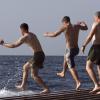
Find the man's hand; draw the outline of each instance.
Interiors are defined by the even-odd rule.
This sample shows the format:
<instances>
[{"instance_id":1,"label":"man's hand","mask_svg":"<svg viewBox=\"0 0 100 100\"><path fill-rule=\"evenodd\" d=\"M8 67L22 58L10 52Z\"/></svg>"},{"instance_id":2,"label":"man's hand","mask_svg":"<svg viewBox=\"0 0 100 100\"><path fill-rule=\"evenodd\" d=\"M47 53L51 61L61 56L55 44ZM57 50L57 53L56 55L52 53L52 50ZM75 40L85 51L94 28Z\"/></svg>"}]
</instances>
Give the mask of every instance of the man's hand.
<instances>
[{"instance_id":1,"label":"man's hand","mask_svg":"<svg viewBox=\"0 0 100 100\"><path fill-rule=\"evenodd\" d=\"M77 23L79 24L77 25L86 26L86 23L83 21Z\"/></svg>"},{"instance_id":2,"label":"man's hand","mask_svg":"<svg viewBox=\"0 0 100 100\"><path fill-rule=\"evenodd\" d=\"M2 39L0 39L0 45L3 45L4 44L4 40Z\"/></svg>"},{"instance_id":3,"label":"man's hand","mask_svg":"<svg viewBox=\"0 0 100 100\"><path fill-rule=\"evenodd\" d=\"M83 54L85 51L85 46L82 46L81 50Z\"/></svg>"},{"instance_id":4,"label":"man's hand","mask_svg":"<svg viewBox=\"0 0 100 100\"><path fill-rule=\"evenodd\" d=\"M88 28L87 24L83 21L79 22L76 24L78 25L80 30L88 30Z\"/></svg>"}]
</instances>

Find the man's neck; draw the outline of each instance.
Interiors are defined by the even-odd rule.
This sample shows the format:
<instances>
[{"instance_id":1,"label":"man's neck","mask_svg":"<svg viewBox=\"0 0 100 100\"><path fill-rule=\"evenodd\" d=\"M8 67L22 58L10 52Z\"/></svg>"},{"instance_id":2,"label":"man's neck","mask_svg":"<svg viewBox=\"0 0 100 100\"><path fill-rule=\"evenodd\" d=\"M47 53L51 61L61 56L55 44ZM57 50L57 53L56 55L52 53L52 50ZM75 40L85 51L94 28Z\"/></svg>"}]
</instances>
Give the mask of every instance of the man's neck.
<instances>
[{"instance_id":1,"label":"man's neck","mask_svg":"<svg viewBox=\"0 0 100 100\"><path fill-rule=\"evenodd\" d=\"M29 31L25 31L24 33L23 31L23 35L29 34Z\"/></svg>"},{"instance_id":2,"label":"man's neck","mask_svg":"<svg viewBox=\"0 0 100 100\"><path fill-rule=\"evenodd\" d=\"M69 22L68 26L72 26L71 22L70 24Z\"/></svg>"}]
</instances>

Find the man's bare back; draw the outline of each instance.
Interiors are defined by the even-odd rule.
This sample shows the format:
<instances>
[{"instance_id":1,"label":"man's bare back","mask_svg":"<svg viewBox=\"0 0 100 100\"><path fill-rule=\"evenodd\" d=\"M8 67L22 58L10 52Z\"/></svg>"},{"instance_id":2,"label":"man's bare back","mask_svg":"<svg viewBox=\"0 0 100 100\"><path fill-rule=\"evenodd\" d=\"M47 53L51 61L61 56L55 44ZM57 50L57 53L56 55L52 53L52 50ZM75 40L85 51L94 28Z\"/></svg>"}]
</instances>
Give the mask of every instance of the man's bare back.
<instances>
[{"instance_id":1,"label":"man's bare back","mask_svg":"<svg viewBox=\"0 0 100 100\"><path fill-rule=\"evenodd\" d=\"M7 43L3 44L4 46L10 48L14 48L18 47L23 44L26 43L24 44L28 44L28 46L32 48L33 53L41 51L43 51L40 43L37 37L34 33L28 32L27 33L23 33L25 34L19 38L16 42L9 44Z\"/></svg>"},{"instance_id":2,"label":"man's bare back","mask_svg":"<svg viewBox=\"0 0 100 100\"><path fill-rule=\"evenodd\" d=\"M48 32L44 34L44 36L51 37L55 37L59 35L63 32L65 33L66 44L66 48L70 48L68 49L73 48L78 48L78 43L79 31L82 30L87 30L88 28L86 24L84 23L86 22L79 22L78 24L72 25L71 23L68 25L62 25L62 26L58 31L54 32Z\"/></svg>"},{"instance_id":3,"label":"man's bare back","mask_svg":"<svg viewBox=\"0 0 100 100\"><path fill-rule=\"evenodd\" d=\"M82 30L87 30L87 26L82 26L78 24L74 25L70 24L69 26L65 28L65 32L66 44L66 48L78 48L78 43L79 31Z\"/></svg>"},{"instance_id":4,"label":"man's bare back","mask_svg":"<svg viewBox=\"0 0 100 100\"><path fill-rule=\"evenodd\" d=\"M100 45L100 23L94 23L92 28L96 27L96 29L95 33L93 37L93 41L92 39L94 45Z\"/></svg>"},{"instance_id":5,"label":"man's bare back","mask_svg":"<svg viewBox=\"0 0 100 100\"><path fill-rule=\"evenodd\" d=\"M24 42L30 46L32 48L33 52L36 52L43 51L39 41L37 38L37 36L33 33L29 32L31 33L27 33L26 38Z\"/></svg>"}]
</instances>

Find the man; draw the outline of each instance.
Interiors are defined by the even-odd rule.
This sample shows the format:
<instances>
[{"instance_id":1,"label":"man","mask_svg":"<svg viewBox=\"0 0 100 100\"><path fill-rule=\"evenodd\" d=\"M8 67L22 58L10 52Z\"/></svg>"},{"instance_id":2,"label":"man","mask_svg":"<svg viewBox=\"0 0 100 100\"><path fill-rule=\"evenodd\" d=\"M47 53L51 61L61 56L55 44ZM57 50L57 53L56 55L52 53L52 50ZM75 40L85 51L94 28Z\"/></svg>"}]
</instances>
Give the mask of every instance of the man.
<instances>
[{"instance_id":1,"label":"man","mask_svg":"<svg viewBox=\"0 0 100 100\"><path fill-rule=\"evenodd\" d=\"M45 55L42 48L40 43L37 37L34 33L29 32L29 28L28 24L24 23L23 24L22 23L20 27L21 31L22 37L19 39L14 43L10 44L1 42L2 45L8 48L14 48L18 47L23 44L25 43L26 44L30 47L31 47L32 50L34 54L33 58L30 59L23 67L23 75L22 84L15 87L18 89L24 90L26 85L26 83L28 76L28 72L31 68L31 74L33 79L40 85L45 89L40 93L45 93L49 92L49 89L48 88L41 78L38 74L39 69L43 68L43 64L45 59Z\"/></svg>"},{"instance_id":2,"label":"man","mask_svg":"<svg viewBox=\"0 0 100 100\"><path fill-rule=\"evenodd\" d=\"M82 30L86 30L88 29L86 24L84 23L86 22L79 22L78 24L74 25L71 24L70 19L68 16L65 16L62 20L62 26L58 31L54 32L48 32L44 34L45 36L50 37L55 37L59 35L63 32L65 32L66 44L66 53L64 57L64 62L63 71L61 73L57 73L58 76L63 77L65 76L65 73L68 67L73 77L76 82L76 90L78 90L81 84L80 80L79 79L77 71L76 71L74 59L77 54L78 56L79 51L78 42L79 31Z\"/></svg>"},{"instance_id":3,"label":"man","mask_svg":"<svg viewBox=\"0 0 100 100\"><path fill-rule=\"evenodd\" d=\"M100 71L100 11L96 12L94 17L94 21L91 31L88 36L86 40L83 45L82 50L83 54L86 47L91 40L93 41L93 44L89 52L87 60L86 69L95 86L93 90L91 92L93 93L99 91L100 91L99 81L98 83L95 73L93 69L93 64L96 63L94 64L98 65L98 71ZM99 73L100 75L100 72L98 72Z\"/></svg>"}]
</instances>

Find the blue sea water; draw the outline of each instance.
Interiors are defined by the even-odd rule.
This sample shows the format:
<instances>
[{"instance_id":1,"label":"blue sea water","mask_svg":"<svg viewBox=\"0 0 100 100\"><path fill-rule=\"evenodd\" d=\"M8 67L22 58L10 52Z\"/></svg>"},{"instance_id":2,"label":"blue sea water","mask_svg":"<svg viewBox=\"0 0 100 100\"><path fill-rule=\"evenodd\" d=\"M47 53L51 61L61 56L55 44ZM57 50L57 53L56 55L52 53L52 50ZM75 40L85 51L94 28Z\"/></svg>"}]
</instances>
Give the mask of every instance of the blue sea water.
<instances>
[{"instance_id":1,"label":"blue sea water","mask_svg":"<svg viewBox=\"0 0 100 100\"><path fill-rule=\"evenodd\" d=\"M40 86L37 85L31 77L30 72L29 73L29 77L27 83L27 90L22 92L17 90L16 91L15 85L21 82L22 76L22 67L26 61L30 59L32 57L28 56L0 56L0 97L18 96L21 95L29 95L33 94L38 93L42 90ZM53 93L53 91L70 90L75 89L75 83L69 71L66 72L66 77L64 78L60 78L56 76L56 73L62 70L63 58L62 56L47 56L44 64L44 68L39 71L40 75L44 80L46 83L50 88ZM78 71L79 76L82 82L83 83L81 88L83 88L87 89L93 87L93 85L87 74L85 69L86 57L80 56L79 56L75 59L77 67L76 65L76 67ZM96 67L95 68L96 70Z\"/></svg>"}]
</instances>

